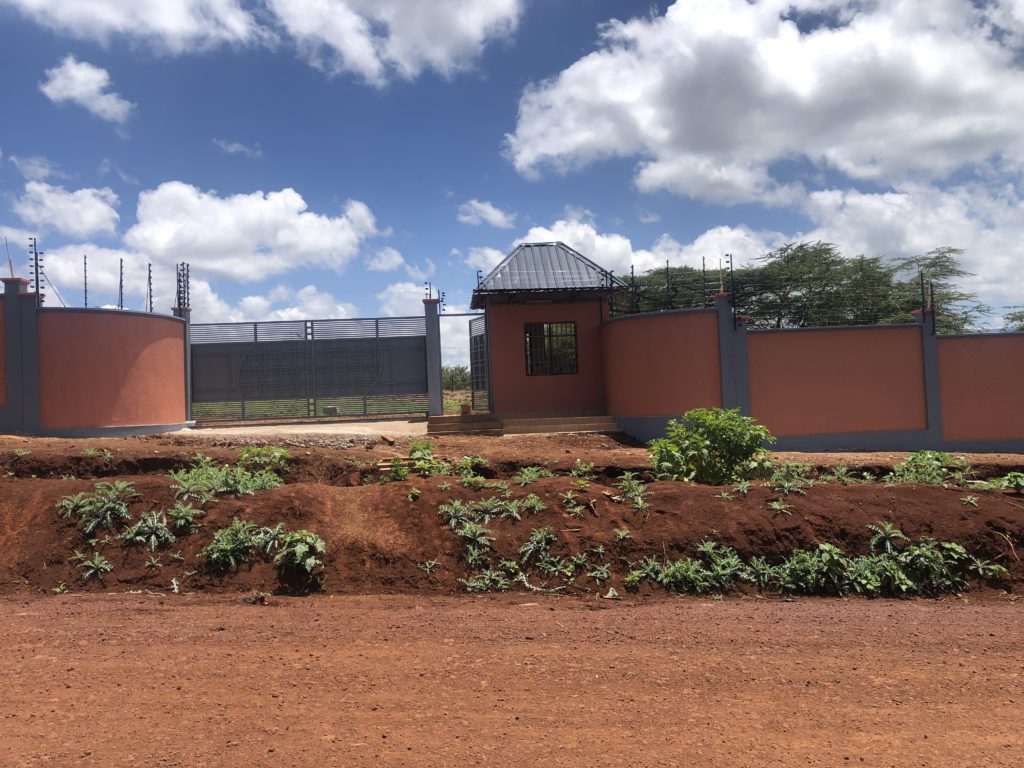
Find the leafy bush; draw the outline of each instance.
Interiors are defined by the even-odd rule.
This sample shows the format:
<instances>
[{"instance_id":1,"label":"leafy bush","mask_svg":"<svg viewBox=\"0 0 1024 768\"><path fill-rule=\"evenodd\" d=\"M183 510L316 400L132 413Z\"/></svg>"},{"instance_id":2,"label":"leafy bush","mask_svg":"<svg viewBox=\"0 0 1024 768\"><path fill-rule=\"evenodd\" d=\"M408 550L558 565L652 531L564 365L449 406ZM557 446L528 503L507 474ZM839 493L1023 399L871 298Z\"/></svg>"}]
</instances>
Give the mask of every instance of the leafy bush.
<instances>
[{"instance_id":1,"label":"leafy bush","mask_svg":"<svg viewBox=\"0 0 1024 768\"><path fill-rule=\"evenodd\" d=\"M653 581L665 588L679 592L699 594L727 592L733 588L736 580L743 574L744 566L735 550L711 541L703 541L697 547L698 558L687 558L662 563L654 558L648 558L632 566L624 581L626 587L634 588L645 579Z\"/></svg>"},{"instance_id":2,"label":"leafy bush","mask_svg":"<svg viewBox=\"0 0 1024 768\"><path fill-rule=\"evenodd\" d=\"M92 556L88 557L76 552L72 559L77 562L78 567L82 570L81 577L83 581L88 581L92 578L102 582L103 576L113 570L113 565L100 554L94 552Z\"/></svg>"},{"instance_id":3,"label":"leafy bush","mask_svg":"<svg viewBox=\"0 0 1024 768\"><path fill-rule=\"evenodd\" d=\"M428 439L420 439L412 441L409 452L409 462L412 471L423 477L448 474L453 470L448 463L434 457L434 443Z\"/></svg>"},{"instance_id":4,"label":"leafy bush","mask_svg":"<svg viewBox=\"0 0 1024 768\"><path fill-rule=\"evenodd\" d=\"M294 574L300 574L305 578L311 578L324 563L319 556L324 554L326 550L325 542L317 535L307 530L297 530L286 533L281 537L279 550L273 561L282 577L286 578Z\"/></svg>"},{"instance_id":5,"label":"leafy bush","mask_svg":"<svg viewBox=\"0 0 1024 768\"><path fill-rule=\"evenodd\" d=\"M210 544L201 551L200 555L207 559L211 568L218 571L224 571L235 568L251 559L256 544L255 535L258 528L254 523L242 520L236 517L229 526L216 531Z\"/></svg>"},{"instance_id":6,"label":"leafy bush","mask_svg":"<svg viewBox=\"0 0 1024 768\"><path fill-rule=\"evenodd\" d=\"M569 472L570 476L590 481L596 479L595 467L594 463L588 463L577 459Z\"/></svg>"},{"instance_id":7,"label":"leafy bush","mask_svg":"<svg viewBox=\"0 0 1024 768\"><path fill-rule=\"evenodd\" d=\"M811 476L811 466L794 463L786 463L774 469L768 479L767 483L770 489L788 496L792 494L805 495L805 488L812 486L814 482Z\"/></svg>"},{"instance_id":8,"label":"leafy bush","mask_svg":"<svg viewBox=\"0 0 1024 768\"><path fill-rule=\"evenodd\" d=\"M83 525L84 533L91 533L98 528L114 530L117 525L131 520L129 505L131 500L139 496L131 482L101 482L96 484L92 493L79 493L61 499L57 506L62 517L67 518L77 516L79 524Z\"/></svg>"},{"instance_id":9,"label":"leafy bush","mask_svg":"<svg viewBox=\"0 0 1024 768\"><path fill-rule=\"evenodd\" d=\"M739 410L715 409L695 409L687 412L678 420L671 420L667 426L665 438L655 440L650 443L651 462L658 479L690 480L700 483L718 485L745 478L763 475L770 465L768 451L763 448L763 444L775 441L765 426L756 424L753 418L741 416Z\"/></svg>"},{"instance_id":10,"label":"leafy bush","mask_svg":"<svg viewBox=\"0 0 1024 768\"><path fill-rule=\"evenodd\" d=\"M892 471L884 477L884 482L892 484L962 485L970 471L969 465L947 453L936 451L926 450L913 453L905 460L895 465Z\"/></svg>"},{"instance_id":11,"label":"leafy bush","mask_svg":"<svg viewBox=\"0 0 1024 768\"><path fill-rule=\"evenodd\" d=\"M202 525L198 520L205 515L204 511L196 508L189 504L177 501L173 506L164 512L169 522L169 527L175 532L189 534L197 532Z\"/></svg>"},{"instance_id":12,"label":"leafy bush","mask_svg":"<svg viewBox=\"0 0 1024 768\"><path fill-rule=\"evenodd\" d=\"M289 451L283 448L275 446L249 446L242 449L239 454L239 464L251 469L268 469L279 474L288 470L288 462L292 459Z\"/></svg>"},{"instance_id":13,"label":"leafy bush","mask_svg":"<svg viewBox=\"0 0 1024 768\"><path fill-rule=\"evenodd\" d=\"M470 389L471 385L470 372L468 367L463 365L447 365L442 367L442 388L446 390L463 390Z\"/></svg>"},{"instance_id":14,"label":"leafy bush","mask_svg":"<svg viewBox=\"0 0 1024 768\"><path fill-rule=\"evenodd\" d=\"M164 517L156 512L147 512L142 515L139 521L128 527L121 536L126 545L143 545L153 552L174 542L176 538L168 526Z\"/></svg>"},{"instance_id":15,"label":"leafy bush","mask_svg":"<svg viewBox=\"0 0 1024 768\"><path fill-rule=\"evenodd\" d=\"M232 494L237 496L254 495L256 491L279 487L283 483L278 475L266 468L253 471L240 466L216 465L212 459L197 453L192 467L184 470L172 471L170 475L175 484L175 489L178 496L185 500L192 499L202 504L208 503L221 494Z\"/></svg>"},{"instance_id":16,"label":"leafy bush","mask_svg":"<svg viewBox=\"0 0 1024 768\"><path fill-rule=\"evenodd\" d=\"M998 487L1013 490L1015 495L1024 495L1024 472L1011 472L997 481Z\"/></svg>"},{"instance_id":17,"label":"leafy bush","mask_svg":"<svg viewBox=\"0 0 1024 768\"><path fill-rule=\"evenodd\" d=\"M886 554L892 554L899 550L900 543L909 542L909 537L889 522L880 521L874 524L870 524L866 527L873 534L868 542L872 553L882 552Z\"/></svg>"}]
</instances>

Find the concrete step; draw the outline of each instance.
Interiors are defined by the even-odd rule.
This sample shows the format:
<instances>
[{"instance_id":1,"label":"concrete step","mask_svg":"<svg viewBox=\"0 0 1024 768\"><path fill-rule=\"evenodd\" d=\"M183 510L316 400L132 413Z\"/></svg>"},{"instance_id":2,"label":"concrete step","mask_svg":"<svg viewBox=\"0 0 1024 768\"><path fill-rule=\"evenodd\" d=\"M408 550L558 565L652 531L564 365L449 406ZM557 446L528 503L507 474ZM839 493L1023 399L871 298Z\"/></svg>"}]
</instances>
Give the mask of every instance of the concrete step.
<instances>
[{"instance_id":1,"label":"concrete step","mask_svg":"<svg viewBox=\"0 0 1024 768\"><path fill-rule=\"evenodd\" d=\"M457 415L432 417L428 418L427 434L488 434L501 435L502 421L491 414L473 414L466 416Z\"/></svg>"},{"instance_id":2,"label":"concrete step","mask_svg":"<svg viewBox=\"0 0 1024 768\"><path fill-rule=\"evenodd\" d=\"M619 430L615 421L609 417L578 417L574 418L527 419L523 420L504 420L504 434L536 434L570 432L614 432Z\"/></svg>"}]
</instances>

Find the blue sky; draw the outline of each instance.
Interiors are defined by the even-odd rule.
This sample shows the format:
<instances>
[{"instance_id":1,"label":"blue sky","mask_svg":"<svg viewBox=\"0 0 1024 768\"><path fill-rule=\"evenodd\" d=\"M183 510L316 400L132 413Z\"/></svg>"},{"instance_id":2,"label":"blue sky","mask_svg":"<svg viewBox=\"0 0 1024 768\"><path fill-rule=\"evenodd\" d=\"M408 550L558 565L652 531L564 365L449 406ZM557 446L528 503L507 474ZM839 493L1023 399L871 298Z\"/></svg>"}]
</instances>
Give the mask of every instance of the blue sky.
<instances>
[{"instance_id":1,"label":"blue sky","mask_svg":"<svg viewBox=\"0 0 1024 768\"><path fill-rule=\"evenodd\" d=\"M661 264L713 263L727 251L747 260L786 241L804 237L834 241L846 252L901 256L947 245L964 248L974 288L996 309L1024 302L1017 274L1024 261L1019 176L1023 154L1024 82L1020 68L1024 10L1014 2L863 3L852 0L695 0L647 4L601 0L288 0L92 0L0 0L0 94L9 111L0 133L0 225L23 272L26 236L37 235L49 255L47 273L70 304L80 302L81 253L89 253L92 301L113 301L117 259L127 260L129 306L142 306L145 264L154 263L158 308L172 296L174 262L192 263L197 320L227 320L415 313L424 278L445 290L453 310L466 306L475 275L522 239L562 239L617 272Z\"/></svg>"}]
</instances>

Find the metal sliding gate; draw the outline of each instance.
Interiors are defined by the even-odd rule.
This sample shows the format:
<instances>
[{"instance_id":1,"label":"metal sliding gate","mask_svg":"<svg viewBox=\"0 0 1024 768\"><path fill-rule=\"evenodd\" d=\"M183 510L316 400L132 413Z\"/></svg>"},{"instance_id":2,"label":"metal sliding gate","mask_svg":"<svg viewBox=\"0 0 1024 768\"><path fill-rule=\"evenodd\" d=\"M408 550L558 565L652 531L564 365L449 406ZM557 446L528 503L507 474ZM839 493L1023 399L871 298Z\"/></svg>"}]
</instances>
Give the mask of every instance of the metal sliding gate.
<instances>
[{"instance_id":1,"label":"metal sliding gate","mask_svg":"<svg viewBox=\"0 0 1024 768\"><path fill-rule=\"evenodd\" d=\"M471 388L472 404L473 411L490 411L490 382L488 338L486 320L486 315L469 320Z\"/></svg>"},{"instance_id":2,"label":"metal sliding gate","mask_svg":"<svg viewBox=\"0 0 1024 768\"><path fill-rule=\"evenodd\" d=\"M383 415L388 414L426 414L428 409L425 317L394 318L195 324L191 325L192 418L205 421Z\"/></svg>"}]
</instances>

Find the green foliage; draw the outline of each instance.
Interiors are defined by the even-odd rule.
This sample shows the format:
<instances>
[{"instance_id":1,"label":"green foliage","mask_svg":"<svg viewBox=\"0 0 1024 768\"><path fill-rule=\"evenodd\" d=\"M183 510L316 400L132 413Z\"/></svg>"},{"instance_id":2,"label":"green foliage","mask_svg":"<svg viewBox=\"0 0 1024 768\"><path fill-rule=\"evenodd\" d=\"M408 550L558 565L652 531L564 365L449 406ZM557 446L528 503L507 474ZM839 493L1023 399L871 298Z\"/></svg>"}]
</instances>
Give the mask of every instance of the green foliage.
<instances>
[{"instance_id":1,"label":"green foliage","mask_svg":"<svg viewBox=\"0 0 1024 768\"><path fill-rule=\"evenodd\" d=\"M1024 495L1024 472L1015 472L1009 473L998 480L998 487L1013 490L1015 495Z\"/></svg>"},{"instance_id":2,"label":"green foliage","mask_svg":"<svg viewBox=\"0 0 1024 768\"><path fill-rule=\"evenodd\" d=\"M593 579L599 584L611 579L611 572L610 567L606 564L601 563L592 565L587 572L587 577Z\"/></svg>"},{"instance_id":3,"label":"green foliage","mask_svg":"<svg viewBox=\"0 0 1024 768\"><path fill-rule=\"evenodd\" d=\"M91 533L99 527L113 531L117 525L132 520L129 508L131 500L139 496L131 482L116 481L96 483L93 493L80 493L62 498L57 507L63 518L77 517L85 533Z\"/></svg>"},{"instance_id":4,"label":"green foliage","mask_svg":"<svg viewBox=\"0 0 1024 768\"><path fill-rule=\"evenodd\" d=\"M677 420L671 420L667 426L665 438L655 440L650 443L651 462L657 479L691 480L700 483L718 485L741 479L763 475L769 466L769 454L761 445L775 441L765 426L757 424L752 418L741 415L738 409L730 410L716 408L690 410Z\"/></svg>"},{"instance_id":5,"label":"green foliage","mask_svg":"<svg viewBox=\"0 0 1024 768\"><path fill-rule=\"evenodd\" d=\"M644 580L650 580L667 589L679 592L699 594L727 592L732 589L736 581L744 571L744 565L735 550L711 541L705 541L698 545L696 558L684 558L674 561L659 562L656 558L648 557L638 563L631 564L631 569L624 580L626 587L635 588Z\"/></svg>"},{"instance_id":6,"label":"green foliage","mask_svg":"<svg viewBox=\"0 0 1024 768\"><path fill-rule=\"evenodd\" d=\"M616 486L623 499L630 502L638 511L642 511L647 508L647 504L645 500L646 492L644 484L634 472L627 471L622 474Z\"/></svg>"},{"instance_id":7,"label":"green foliage","mask_svg":"<svg viewBox=\"0 0 1024 768\"><path fill-rule=\"evenodd\" d=\"M464 579L460 578L459 583L463 585L467 592L479 593L497 591L506 591L510 588L512 583L507 576L498 569L488 568L468 578Z\"/></svg>"},{"instance_id":8,"label":"green foliage","mask_svg":"<svg viewBox=\"0 0 1024 768\"><path fill-rule=\"evenodd\" d=\"M463 365L447 365L442 367L442 388L445 390L467 390L471 388L471 382L470 371L468 367Z\"/></svg>"},{"instance_id":9,"label":"green foliage","mask_svg":"<svg viewBox=\"0 0 1024 768\"><path fill-rule=\"evenodd\" d=\"M88 557L76 552L72 559L82 571L81 578L84 581L95 579L102 582L104 575L113 570L113 565L107 561L105 557L99 553L94 552L92 556Z\"/></svg>"},{"instance_id":10,"label":"green foliage","mask_svg":"<svg viewBox=\"0 0 1024 768\"><path fill-rule=\"evenodd\" d=\"M409 457L409 462L411 466L411 471L422 477L447 474L451 472L451 466L446 462L434 457L434 443L428 439L417 439L410 444Z\"/></svg>"},{"instance_id":11,"label":"green foliage","mask_svg":"<svg viewBox=\"0 0 1024 768\"><path fill-rule=\"evenodd\" d=\"M121 536L126 545L141 545L146 547L153 553L159 548L170 546L176 539L162 514L155 512L148 512L143 514L137 522L125 529Z\"/></svg>"},{"instance_id":12,"label":"green foliage","mask_svg":"<svg viewBox=\"0 0 1024 768\"><path fill-rule=\"evenodd\" d=\"M253 471L240 466L216 465L211 458L196 453L193 464L190 468L171 472L170 475L177 495L185 500L194 500L202 504L212 501L219 495L230 494L237 496L254 495L256 491L274 488L282 485L282 481L278 475L266 468Z\"/></svg>"},{"instance_id":13,"label":"green foliage","mask_svg":"<svg viewBox=\"0 0 1024 768\"><path fill-rule=\"evenodd\" d=\"M492 531L484 526L472 521L464 521L456 531L457 535L478 547L486 548L490 548L494 540Z\"/></svg>"},{"instance_id":14,"label":"green foliage","mask_svg":"<svg viewBox=\"0 0 1024 768\"><path fill-rule=\"evenodd\" d=\"M613 528L613 535L615 542L622 542L628 539L632 536L631 532L625 528Z\"/></svg>"},{"instance_id":15,"label":"green foliage","mask_svg":"<svg viewBox=\"0 0 1024 768\"><path fill-rule=\"evenodd\" d=\"M249 446L242 449L239 454L239 464L250 469L267 469L280 474L288 470L291 457L290 452L282 447L272 446Z\"/></svg>"},{"instance_id":16,"label":"green foliage","mask_svg":"<svg viewBox=\"0 0 1024 768\"><path fill-rule=\"evenodd\" d=\"M408 500L412 502L416 501L421 497L422 493L419 488L414 487L410 489L410 490L407 496Z\"/></svg>"},{"instance_id":17,"label":"green foliage","mask_svg":"<svg viewBox=\"0 0 1024 768\"><path fill-rule=\"evenodd\" d=\"M519 548L518 552L521 563L525 564L535 555L541 556L547 554L551 545L558 539L550 527L543 527L541 528L532 530L529 537L525 543Z\"/></svg>"},{"instance_id":18,"label":"green foliage","mask_svg":"<svg viewBox=\"0 0 1024 768\"><path fill-rule=\"evenodd\" d=\"M113 461L114 454L108 449L101 450L94 448L86 448L82 450L84 456L94 458L100 458L103 462L108 464Z\"/></svg>"},{"instance_id":19,"label":"green foliage","mask_svg":"<svg viewBox=\"0 0 1024 768\"><path fill-rule=\"evenodd\" d=\"M579 496L571 490L559 495L564 509L573 517L582 517L585 507L579 501Z\"/></svg>"},{"instance_id":20,"label":"green foliage","mask_svg":"<svg viewBox=\"0 0 1024 768\"><path fill-rule=\"evenodd\" d=\"M813 485L811 474L812 468L807 465L792 463L786 463L775 468L769 477L767 483L768 487L775 491L787 496L791 494L805 495L805 489Z\"/></svg>"},{"instance_id":21,"label":"green foliage","mask_svg":"<svg viewBox=\"0 0 1024 768\"><path fill-rule=\"evenodd\" d=\"M537 495L531 493L526 498L521 500L521 508L526 512L530 514L537 514L547 509L546 505L543 502Z\"/></svg>"},{"instance_id":22,"label":"green foliage","mask_svg":"<svg viewBox=\"0 0 1024 768\"><path fill-rule=\"evenodd\" d=\"M883 478L885 483L894 484L963 485L971 468L963 461L943 452L926 450L913 453L905 460L895 465L892 471Z\"/></svg>"},{"instance_id":23,"label":"green foliage","mask_svg":"<svg viewBox=\"0 0 1024 768\"><path fill-rule=\"evenodd\" d=\"M777 515L791 516L791 505L780 499L778 500L773 500L768 503L768 508L773 511Z\"/></svg>"},{"instance_id":24,"label":"green foliage","mask_svg":"<svg viewBox=\"0 0 1024 768\"><path fill-rule=\"evenodd\" d=\"M323 564L321 557L326 551L326 544L319 536L307 530L302 529L288 532L281 536L279 549L273 561L279 572L284 578L292 574L300 574L305 578L313 577L315 573Z\"/></svg>"},{"instance_id":25,"label":"green foliage","mask_svg":"<svg viewBox=\"0 0 1024 768\"><path fill-rule=\"evenodd\" d=\"M889 522L880 521L874 524L867 525L868 530L872 533L869 543L870 550L873 554L881 552L887 554L892 554L898 551L902 545L911 541L904 533Z\"/></svg>"},{"instance_id":26,"label":"green foliage","mask_svg":"<svg viewBox=\"0 0 1024 768\"><path fill-rule=\"evenodd\" d=\"M189 504L177 501L173 506L165 511L165 515L169 523L171 530L179 534L189 534L197 532L202 525L198 519L205 515L204 511L196 508Z\"/></svg>"},{"instance_id":27,"label":"green foliage","mask_svg":"<svg viewBox=\"0 0 1024 768\"><path fill-rule=\"evenodd\" d=\"M465 455L451 467L455 475L465 478L479 475L481 470L488 466L488 462L484 457L473 455Z\"/></svg>"},{"instance_id":28,"label":"green foliage","mask_svg":"<svg viewBox=\"0 0 1024 768\"><path fill-rule=\"evenodd\" d=\"M590 481L596 480L596 474L594 468L594 463L589 463L576 459L573 466L569 471L570 476Z\"/></svg>"},{"instance_id":29,"label":"green foliage","mask_svg":"<svg viewBox=\"0 0 1024 768\"><path fill-rule=\"evenodd\" d=\"M285 527L283 523L279 523L273 526L267 526L261 527L255 530L252 535L252 545L255 552L265 557L269 557L273 552L283 546L287 535Z\"/></svg>"},{"instance_id":30,"label":"green foliage","mask_svg":"<svg viewBox=\"0 0 1024 768\"><path fill-rule=\"evenodd\" d=\"M512 476L512 480L521 486L526 486L541 478L554 476L552 472L544 467L536 466L528 466L520 469L516 474Z\"/></svg>"},{"instance_id":31,"label":"green foliage","mask_svg":"<svg viewBox=\"0 0 1024 768\"><path fill-rule=\"evenodd\" d=\"M417 567L425 572L428 576L432 574L435 569L439 566L439 562L436 558L422 562L417 563Z\"/></svg>"},{"instance_id":32,"label":"green foliage","mask_svg":"<svg viewBox=\"0 0 1024 768\"><path fill-rule=\"evenodd\" d=\"M468 476L463 476L460 483L463 487L472 490L482 490L486 484L485 478L475 475L470 475Z\"/></svg>"},{"instance_id":33,"label":"green foliage","mask_svg":"<svg viewBox=\"0 0 1024 768\"><path fill-rule=\"evenodd\" d=\"M200 555L208 560L210 567L217 571L224 571L235 568L251 559L256 543L255 538L257 527L254 523L234 517L230 526L216 531L210 544L201 551Z\"/></svg>"}]
</instances>

